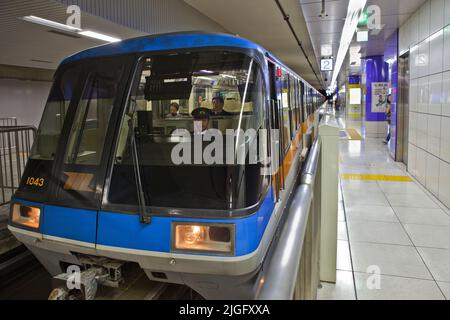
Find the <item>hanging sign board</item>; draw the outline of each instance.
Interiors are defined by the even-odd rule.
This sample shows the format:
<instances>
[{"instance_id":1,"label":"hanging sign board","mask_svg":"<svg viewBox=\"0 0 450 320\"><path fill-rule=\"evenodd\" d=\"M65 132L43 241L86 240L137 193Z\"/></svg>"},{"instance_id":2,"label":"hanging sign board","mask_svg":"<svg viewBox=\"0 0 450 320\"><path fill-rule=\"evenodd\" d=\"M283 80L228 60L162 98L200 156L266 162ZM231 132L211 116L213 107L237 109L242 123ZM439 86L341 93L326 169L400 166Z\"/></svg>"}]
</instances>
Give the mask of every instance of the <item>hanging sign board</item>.
<instances>
[{"instance_id":1,"label":"hanging sign board","mask_svg":"<svg viewBox=\"0 0 450 320\"><path fill-rule=\"evenodd\" d=\"M331 71L333 70L333 59L321 59L321 70L322 72Z\"/></svg>"}]
</instances>

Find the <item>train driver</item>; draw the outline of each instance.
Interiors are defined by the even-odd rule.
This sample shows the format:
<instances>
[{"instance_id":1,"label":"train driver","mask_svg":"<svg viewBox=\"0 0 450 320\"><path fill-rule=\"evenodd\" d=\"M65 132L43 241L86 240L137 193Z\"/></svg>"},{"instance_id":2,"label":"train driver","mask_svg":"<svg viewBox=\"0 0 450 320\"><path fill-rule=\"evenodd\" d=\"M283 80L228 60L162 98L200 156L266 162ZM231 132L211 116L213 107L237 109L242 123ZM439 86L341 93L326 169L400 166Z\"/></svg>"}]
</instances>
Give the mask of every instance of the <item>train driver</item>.
<instances>
[{"instance_id":1,"label":"train driver","mask_svg":"<svg viewBox=\"0 0 450 320\"><path fill-rule=\"evenodd\" d=\"M206 108L201 107L192 111L191 115L193 116L194 120L194 133L202 133L208 129L209 121L211 113L211 110Z\"/></svg>"}]
</instances>

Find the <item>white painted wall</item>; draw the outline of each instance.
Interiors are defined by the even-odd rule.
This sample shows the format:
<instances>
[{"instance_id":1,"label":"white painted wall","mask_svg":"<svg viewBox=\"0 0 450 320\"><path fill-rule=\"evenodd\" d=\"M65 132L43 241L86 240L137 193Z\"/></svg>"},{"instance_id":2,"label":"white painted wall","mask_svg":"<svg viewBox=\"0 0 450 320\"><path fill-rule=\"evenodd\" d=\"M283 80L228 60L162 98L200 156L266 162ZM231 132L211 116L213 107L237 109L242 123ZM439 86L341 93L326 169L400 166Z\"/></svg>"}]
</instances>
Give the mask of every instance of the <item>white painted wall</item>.
<instances>
[{"instance_id":1,"label":"white painted wall","mask_svg":"<svg viewBox=\"0 0 450 320\"><path fill-rule=\"evenodd\" d=\"M450 0L429 0L400 28L399 47L400 54L410 50L410 98L409 149L408 170L414 176L431 192L450 208Z\"/></svg>"},{"instance_id":2,"label":"white painted wall","mask_svg":"<svg viewBox=\"0 0 450 320\"><path fill-rule=\"evenodd\" d=\"M37 127L47 100L51 86L51 82L26 81L22 80L4 79L0 79L0 117L16 117L18 120L18 124L25 125L33 125Z\"/></svg>"}]
</instances>

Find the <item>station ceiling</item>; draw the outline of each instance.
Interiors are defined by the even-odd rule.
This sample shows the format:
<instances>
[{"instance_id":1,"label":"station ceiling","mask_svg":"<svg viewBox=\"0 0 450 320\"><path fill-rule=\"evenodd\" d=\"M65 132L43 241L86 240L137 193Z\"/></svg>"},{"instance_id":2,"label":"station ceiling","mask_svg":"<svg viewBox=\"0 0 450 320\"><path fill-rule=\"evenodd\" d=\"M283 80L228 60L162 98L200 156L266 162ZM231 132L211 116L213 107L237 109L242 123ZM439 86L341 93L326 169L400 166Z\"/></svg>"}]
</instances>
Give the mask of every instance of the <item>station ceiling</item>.
<instances>
[{"instance_id":1,"label":"station ceiling","mask_svg":"<svg viewBox=\"0 0 450 320\"><path fill-rule=\"evenodd\" d=\"M338 52L342 32L346 17L349 0L325 0L325 7L328 17L319 17L322 7L322 0L299 0L303 13L314 50L317 63L320 64L321 54L321 45L332 44L333 56L336 57ZM351 46L357 45L361 47L360 53L362 57L383 54L385 49L385 41L427 0L368 0L366 6L373 5L379 6L381 10L381 24L385 26L378 35L370 34L368 42L356 42L356 35L354 38ZM347 73L360 70L351 70L348 57L340 72ZM331 81L331 72L327 73L322 73L322 79L328 79L326 86L328 87Z\"/></svg>"},{"instance_id":2,"label":"station ceiling","mask_svg":"<svg viewBox=\"0 0 450 320\"><path fill-rule=\"evenodd\" d=\"M348 7L349 0L325 0L325 8L328 16L323 18L319 17L322 7L322 0L200 0L180 0L211 19L229 32L249 39L267 48L317 89L326 89L331 79L331 73L320 73L320 49L323 44L331 44L334 58L337 54ZM21 20L23 16L32 15L64 23L67 17L66 6L61 2L49 0L0 0L0 41L2 45L0 59L0 64L47 69L55 69L64 57L84 49L103 44L104 42L54 30ZM382 23L384 27L378 35L370 35L369 41L356 43L354 38L352 45L360 45L362 57L384 53L385 41L414 12L427 0L368 0L368 5L375 4L380 7ZM83 29L101 30L123 39L145 35L147 33L124 26L95 15L83 12ZM347 59L341 72L345 74L352 72ZM289 27L283 13L289 17L293 32ZM300 48L297 39L301 42L304 51Z\"/></svg>"},{"instance_id":3,"label":"station ceiling","mask_svg":"<svg viewBox=\"0 0 450 320\"><path fill-rule=\"evenodd\" d=\"M76 52L95 46L105 44L105 42L58 31L54 29L24 21L20 18L25 16L32 15L54 21L65 23L68 16L66 12L67 7L55 1L41 0L0 0L0 41L1 45L0 64L45 69L55 69L63 58ZM145 35L145 33L122 26L107 20L87 13L83 13L83 29L96 30L104 30L113 35L123 39Z\"/></svg>"},{"instance_id":4,"label":"station ceiling","mask_svg":"<svg viewBox=\"0 0 450 320\"><path fill-rule=\"evenodd\" d=\"M304 55L277 4L276 0L207 0L183 0L188 4L215 21L233 34L237 34L261 45L274 54L312 85L318 89L325 89L323 82L320 78L320 69L316 59L314 51L303 14L298 0L279 0L279 3L287 15L298 38L301 42L306 54ZM308 62L307 57L311 61L312 69Z\"/></svg>"}]
</instances>

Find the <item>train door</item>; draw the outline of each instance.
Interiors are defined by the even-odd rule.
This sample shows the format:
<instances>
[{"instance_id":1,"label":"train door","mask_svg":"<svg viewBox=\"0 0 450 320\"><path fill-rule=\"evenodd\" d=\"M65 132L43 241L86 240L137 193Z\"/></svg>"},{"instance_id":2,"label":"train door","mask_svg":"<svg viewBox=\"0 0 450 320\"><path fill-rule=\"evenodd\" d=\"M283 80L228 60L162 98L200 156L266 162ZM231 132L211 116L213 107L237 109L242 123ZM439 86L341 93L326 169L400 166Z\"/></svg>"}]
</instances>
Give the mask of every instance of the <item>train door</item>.
<instances>
[{"instance_id":1,"label":"train door","mask_svg":"<svg viewBox=\"0 0 450 320\"><path fill-rule=\"evenodd\" d=\"M397 116L396 145L396 150L395 161L402 162L406 165L408 165L408 150L409 136L408 132L409 128L409 59L409 53L399 57L399 71L399 81L398 85L399 89L398 93Z\"/></svg>"},{"instance_id":2,"label":"train door","mask_svg":"<svg viewBox=\"0 0 450 320\"><path fill-rule=\"evenodd\" d=\"M282 150L283 146L282 126L280 113L281 97L281 81L279 75L282 69L278 69L276 65L270 62L269 63L270 98L270 128L277 131L279 140L277 144L272 143L272 151L271 149L272 161L278 159L275 164L276 168L275 174L273 176L273 187L275 190L275 198L278 202L280 198L280 193L283 188L283 154ZM273 134L271 139L274 139Z\"/></svg>"}]
</instances>

